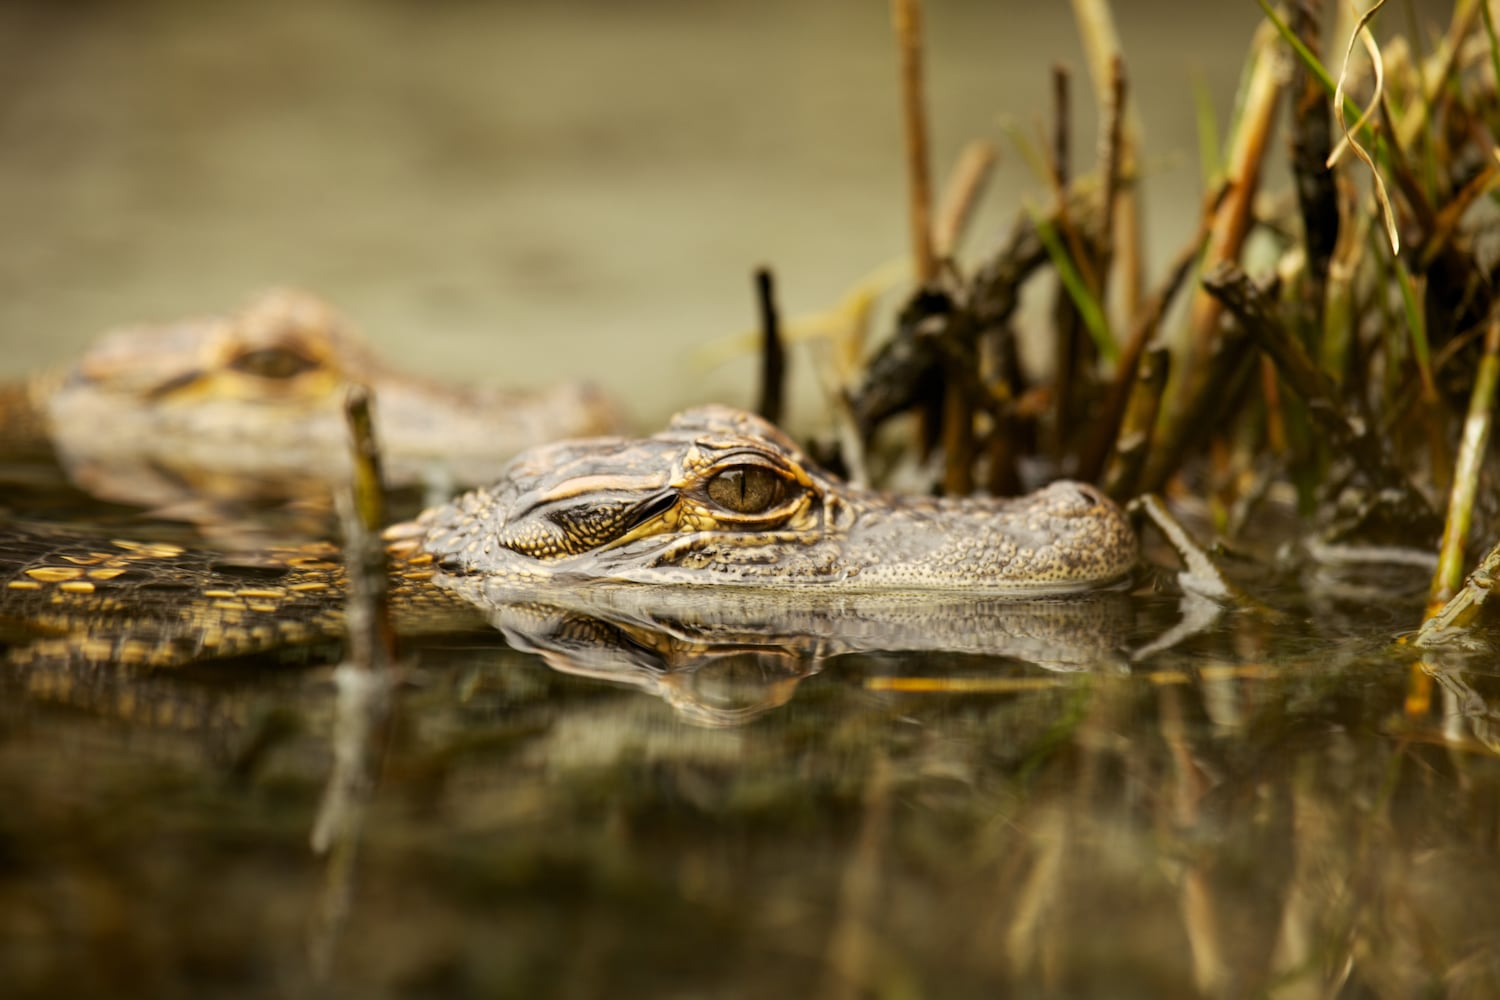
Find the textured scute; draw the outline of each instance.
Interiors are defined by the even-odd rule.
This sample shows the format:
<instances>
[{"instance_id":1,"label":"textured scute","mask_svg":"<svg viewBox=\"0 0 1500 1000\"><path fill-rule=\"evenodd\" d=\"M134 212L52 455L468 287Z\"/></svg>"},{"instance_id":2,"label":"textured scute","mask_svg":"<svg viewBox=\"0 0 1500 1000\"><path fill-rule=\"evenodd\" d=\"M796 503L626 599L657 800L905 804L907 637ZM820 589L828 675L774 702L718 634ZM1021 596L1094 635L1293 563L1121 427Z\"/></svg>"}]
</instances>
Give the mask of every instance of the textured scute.
<instances>
[{"instance_id":1,"label":"textured scute","mask_svg":"<svg viewBox=\"0 0 1500 1000\"><path fill-rule=\"evenodd\" d=\"M780 431L753 414L714 405L680 413L663 433L638 441L611 438L547 446L519 455L499 482L428 515L425 547L449 573L485 575L502 582L630 582L674 585L729 584L781 589L872 590L1071 591L1111 583L1129 573L1136 559L1136 539L1122 511L1088 484L1060 481L1027 496L1005 499L905 497L854 488L817 467ZM801 503L796 514L754 519L714 508L703 485L720 470L748 460L777 471Z\"/></svg>"}]
</instances>

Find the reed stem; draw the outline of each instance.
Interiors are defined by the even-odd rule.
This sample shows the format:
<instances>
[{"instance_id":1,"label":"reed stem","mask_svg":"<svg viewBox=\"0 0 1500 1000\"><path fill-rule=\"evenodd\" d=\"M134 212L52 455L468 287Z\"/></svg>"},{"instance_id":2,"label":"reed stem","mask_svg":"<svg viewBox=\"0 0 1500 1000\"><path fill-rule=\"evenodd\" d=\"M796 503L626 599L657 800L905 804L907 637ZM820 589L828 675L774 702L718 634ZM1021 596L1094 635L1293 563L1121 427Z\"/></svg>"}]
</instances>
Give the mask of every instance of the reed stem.
<instances>
[{"instance_id":1,"label":"reed stem","mask_svg":"<svg viewBox=\"0 0 1500 1000\"><path fill-rule=\"evenodd\" d=\"M904 130L909 184L909 219L914 271L918 284L925 287L933 283L937 276L937 260L933 249L931 219L931 187L922 67L921 0L893 0L893 22L899 51Z\"/></svg>"}]
</instances>

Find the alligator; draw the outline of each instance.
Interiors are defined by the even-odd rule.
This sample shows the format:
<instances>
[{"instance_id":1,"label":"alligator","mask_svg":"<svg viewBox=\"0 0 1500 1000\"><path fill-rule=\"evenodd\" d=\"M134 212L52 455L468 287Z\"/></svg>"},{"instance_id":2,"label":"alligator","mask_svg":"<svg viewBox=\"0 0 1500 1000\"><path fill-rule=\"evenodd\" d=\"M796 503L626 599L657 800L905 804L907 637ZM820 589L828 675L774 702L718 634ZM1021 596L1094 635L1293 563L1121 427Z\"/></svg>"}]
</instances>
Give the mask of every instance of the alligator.
<instances>
[{"instance_id":1,"label":"alligator","mask_svg":"<svg viewBox=\"0 0 1500 1000\"><path fill-rule=\"evenodd\" d=\"M741 601L757 594L754 615L762 624L800 608L842 608L857 625L861 611L895 595L944 594L969 598L1033 598L1104 587L1128 577L1136 561L1136 538L1124 513L1096 488L1062 481L1011 499L908 497L855 488L816 466L783 432L757 416L719 405L686 411L650 438L599 437L542 445L517 455L498 481L387 530L392 610L401 631L471 625L496 608L560 594L569 601L588 591L614 607ZM198 552L170 544L76 539L63 543L55 533L9 528L0 537L0 637L11 637L11 659L169 666L326 641L340 635L346 576L336 548L327 544L268 550L250 557ZM984 632L983 615L963 627Z\"/></svg>"},{"instance_id":2,"label":"alligator","mask_svg":"<svg viewBox=\"0 0 1500 1000\"><path fill-rule=\"evenodd\" d=\"M0 438L9 454L33 453L48 445L76 485L96 498L151 509L204 501L278 500L322 495L348 477L349 449L342 404L349 384L367 385L378 397L377 430L382 441L387 485L398 489L436 480L455 489L491 481L517 452L548 440L622 430L621 409L587 382L570 382L531 391L459 385L400 374L382 361L327 304L306 292L279 290L262 295L234 315L118 329L101 337L73 367L0 388Z\"/></svg>"},{"instance_id":3,"label":"alligator","mask_svg":"<svg viewBox=\"0 0 1500 1000\"><path fill-rule=\"evenodd\" d=\"M920 589L979 593L1060 592L1091 588L1121 579L1136 562L1136 538L1124 515L1102 492L1087 484L1062 480L1022 497L1001 499L898 496L855 487L821 469L782 431L756 415L723 406L707 406L679 413L664 432L646 439L603 438L556 442L517 456L499 482L423 514L408 528L395 531L434 559L457 587L477 582L487 591L548 582L567 585L598 581L685 585L732 584L778 589L841 591Z\"/></svg>"}]
</instances>

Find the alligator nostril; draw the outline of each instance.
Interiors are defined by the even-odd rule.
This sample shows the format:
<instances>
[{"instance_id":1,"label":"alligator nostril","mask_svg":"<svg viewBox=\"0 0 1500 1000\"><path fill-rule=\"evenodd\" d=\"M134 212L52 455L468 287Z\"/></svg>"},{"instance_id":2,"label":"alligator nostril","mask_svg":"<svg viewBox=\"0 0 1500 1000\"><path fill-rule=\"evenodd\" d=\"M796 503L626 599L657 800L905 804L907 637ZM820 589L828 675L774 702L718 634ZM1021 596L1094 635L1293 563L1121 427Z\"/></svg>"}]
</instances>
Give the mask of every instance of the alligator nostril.
<instances>
[{"instance_id":1,"label":"alligator nostril","mask_svg":"<svg viewBox=\"0 0 1500 1000\"><path fill-rule=\"evenodd\" d=\"M1083 506L1088 507L1096 506L1099 502L1099 498L1096 492L1092 488L1084 487L1079 487L1076 491L1080 501Z\"/></svg>"}]
</instances>

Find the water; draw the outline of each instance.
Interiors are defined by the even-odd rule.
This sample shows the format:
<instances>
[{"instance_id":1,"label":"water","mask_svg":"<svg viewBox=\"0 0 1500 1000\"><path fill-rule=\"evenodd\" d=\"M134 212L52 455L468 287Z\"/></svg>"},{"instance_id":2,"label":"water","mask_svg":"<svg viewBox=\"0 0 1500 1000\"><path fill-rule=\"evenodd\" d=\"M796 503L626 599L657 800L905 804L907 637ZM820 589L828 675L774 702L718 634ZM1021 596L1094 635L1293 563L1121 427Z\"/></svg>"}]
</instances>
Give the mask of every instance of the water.
<instances>
[{"instance_id":1,"label":"water","mask_svg":"<svg viewBox=\"0 0 1500 1000\"><path fill-rule=\"evenodd\" d=\"M1424 572L1333 574L1324 568L1312 586L1255 580L1268 606L1222 608L1168 592L1169 576L1126 591L1013 601L910 595L799 602L747 592L572 591L492 604L481 620L407 637L393 706L364 744L346 735L352 718L327 643L250 661L156 673L75 667L13 647L0 707L0 949L10 995L994 996L996 991L1065 996L1415 995L1491 996L1500 986L1500 717L1490 705L1500 679L1491 656L1419 662L1392 641L1420 607ZM373 756L374 792L339 768L352 751ZM313 849L334 795L346 836Z\"/></svg>"}]
</instances>

